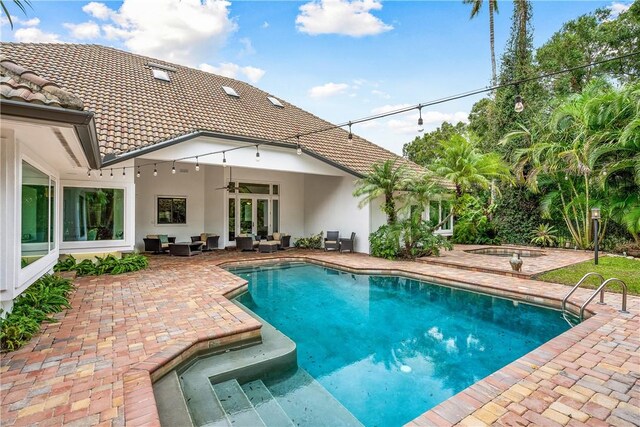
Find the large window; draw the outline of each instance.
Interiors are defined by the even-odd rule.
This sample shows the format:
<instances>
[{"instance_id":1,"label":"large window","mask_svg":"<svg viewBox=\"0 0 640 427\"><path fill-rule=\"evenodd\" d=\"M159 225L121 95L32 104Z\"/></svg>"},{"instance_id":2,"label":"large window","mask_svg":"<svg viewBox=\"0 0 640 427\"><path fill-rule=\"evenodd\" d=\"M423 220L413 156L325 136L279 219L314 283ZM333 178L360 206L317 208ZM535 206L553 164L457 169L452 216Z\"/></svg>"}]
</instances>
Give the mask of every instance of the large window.
<instances>
[{"instance_id":1,"label":"large window","mask_svg":"<svg viewBox=\"0 0 640 427\"><path fill-rule=\"evenodd\" d=\"M103 240L124 240L124 189L99 188L65 187L63 194L63 240L69 242Z\"/></svg>"},{"instance_id":2,"label":"large window","mask_svg":"<svg viewBox=\"0 0 640 427\"><path fill-rule=\"evenodd\" d=\"M186 224L186 198L172 197L157 197L157 224Z\"/></svg>"},{"instance_id":3,"label":"large window","mask_svg":"<svg viewBox=\"0 0 640 427\"><path fill-rule=\"evenodd\" d=\"M24 160L22 166L21 211L21 264L23 268L46 255L55 248L54 216L55 208L55 181L48 175L42 172Z\"/></svg>"},{"instance_id":4,"label":"large window","mask_svg":"<svg viewBox=\"0 0 640 427\"><path fill-rule=\"evenodd\" d=\"M451 202L444 200L432 200L429 204L428 217L428 221L430 226L434 227L439 224L441 224L436 232L448 232L452 229L453 219L452 217L449 217L447 221L443 222L449 215L451 211Z\"/></svg>"}]
</instances>

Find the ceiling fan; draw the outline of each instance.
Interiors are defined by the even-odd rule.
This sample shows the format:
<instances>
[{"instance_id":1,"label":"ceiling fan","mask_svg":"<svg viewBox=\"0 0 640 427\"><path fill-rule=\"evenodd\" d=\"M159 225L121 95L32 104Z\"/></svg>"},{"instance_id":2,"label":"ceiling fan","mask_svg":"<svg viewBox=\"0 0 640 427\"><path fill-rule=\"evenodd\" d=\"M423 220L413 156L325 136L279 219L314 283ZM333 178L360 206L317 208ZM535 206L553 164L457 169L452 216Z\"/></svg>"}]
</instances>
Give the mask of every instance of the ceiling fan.
<instances>
[{"instance_id":1,"label":"ceiling fan","mask_svg":"<svg viewBox=\"0 0 640 427\"><path fill-rule=\"evenodd\" d=\"M226 186L215 188L215 190L225 190L231 192L235 192L243 188L247 190L249 189L247 187L243 185L243 186L238 185L234 186L233 184L239 184L234 181L233 182L232 173L232 169L230 166L229 171L230 169L230 175L229 182Z\"/></svg>"}]
</instances>

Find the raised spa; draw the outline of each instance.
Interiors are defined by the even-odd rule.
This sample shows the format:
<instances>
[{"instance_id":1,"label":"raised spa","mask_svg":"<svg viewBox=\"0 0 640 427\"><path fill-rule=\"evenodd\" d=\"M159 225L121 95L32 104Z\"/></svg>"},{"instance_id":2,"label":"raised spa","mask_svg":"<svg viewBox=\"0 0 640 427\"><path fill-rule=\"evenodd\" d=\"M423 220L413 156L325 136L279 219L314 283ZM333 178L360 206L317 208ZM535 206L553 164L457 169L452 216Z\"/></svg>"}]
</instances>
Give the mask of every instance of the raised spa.
<instances>
[{"instance_id":1,"label":"raised spa","mask_svg":"<svg viewBox=\"0 0 640 427\"><path fill-rule=\"evenodd\" d=\"M488 247L484 248L466 250L463 252L474 254L495 256L504 257L510 257L514 255L512 254L517 254L521 257L526 257L533 258L547 255L543 251L539 250L525 249L516 248L500 247Z\"/></svg>"}]
</instances>

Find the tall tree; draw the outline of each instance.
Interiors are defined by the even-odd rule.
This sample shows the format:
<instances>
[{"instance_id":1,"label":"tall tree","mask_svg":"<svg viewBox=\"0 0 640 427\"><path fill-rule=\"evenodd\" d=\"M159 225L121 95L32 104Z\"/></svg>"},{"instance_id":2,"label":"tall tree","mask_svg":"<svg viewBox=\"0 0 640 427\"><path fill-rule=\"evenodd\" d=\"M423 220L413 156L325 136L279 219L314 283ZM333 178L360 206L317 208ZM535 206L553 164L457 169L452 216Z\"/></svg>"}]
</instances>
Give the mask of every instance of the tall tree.
<instances>
[{"instance_id":1,"label":"tall tree","mask_svg":"<svg viewBox=\"0 0 640 427\"><path fill-rule=\"evenodd\" d=\"M444 121L440 127L433 131L424 133L421 137L417 137L412 141L403 145L403 156L416 163L425 166L431 164L436 158L441 144L449 139L455 134L464 134L466 130L466 126L462 121L454 125Z\"/></svg>"},{"instance_id":2,"label":"tall tree","mask_svg":"<svg viewBox=\"0 0 640 427\"><path fill-rule=\"evenodd\" d=\"M384 200L382 208L386 215L388 224L394 224L397 220L397 211L395 193L403 191L412 177L406 165L396 165L396 162L392 160L387 160L383 162L374 163L369 173L356 181L356 188L352 194L356 197L364 196L359 203L360 207L370 203L379 197L383 196Z\"/></svg>"},{"instance_id":3,"label":"tall tree","mask_svg":"<svg viewBox=\"0 0 640 427\"><path fill-rule=\"evenodd\" d=\"M494 19L494 13L499 13L497 0L488 0L489 14L490 42L490 46L492 70L492 85L497 85L497 71L495 53L495 42ZM471 20L478 15L481 9L484 0L463 0L463 3L467 4L471 4L472 8L471 13Z\"/></svg>"}]
</instances>

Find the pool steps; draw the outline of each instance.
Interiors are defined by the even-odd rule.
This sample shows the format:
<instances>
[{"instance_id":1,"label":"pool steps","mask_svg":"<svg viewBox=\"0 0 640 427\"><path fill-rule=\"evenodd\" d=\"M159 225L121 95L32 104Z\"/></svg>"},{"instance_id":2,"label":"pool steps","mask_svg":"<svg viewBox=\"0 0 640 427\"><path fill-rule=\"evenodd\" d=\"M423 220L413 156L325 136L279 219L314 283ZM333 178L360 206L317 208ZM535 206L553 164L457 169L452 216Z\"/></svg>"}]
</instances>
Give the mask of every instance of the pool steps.
<instances>
[{"instance_id":1,"label":"pool steps","mask_svg":"<svg viewBox=\"0 0 640 427\"><path fill-rule=\"evenodd\" d=\"M295 425L263 382L259 379L242 385L242 389L251 403L263 420L269 420L270 424L275 426L290 427Z\"/></svg>"},{"instance_id":2,"label":"pool steps","mask_svg":"<svg viewBox=\"0 0 640 427\"><path fill-rule=\"evenodd\" d=\"M236 380L230 380L213 385L213 390L221 407L225 414L230 426L249 426L262 427L266 425L260 416L240 385ZM220 421L224 420L221 417Z\"/></svg>"}]
</instances>

